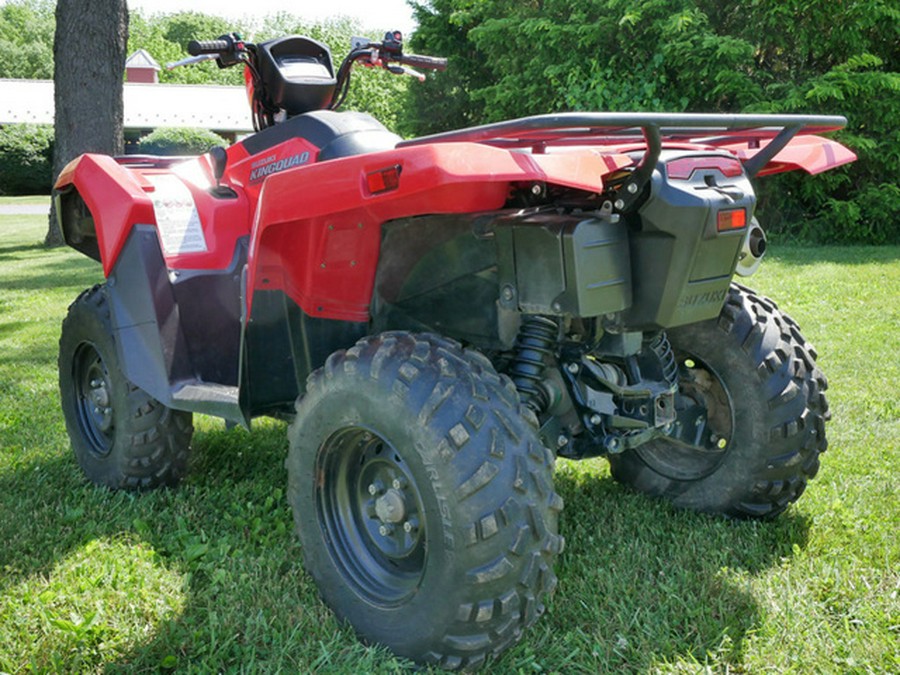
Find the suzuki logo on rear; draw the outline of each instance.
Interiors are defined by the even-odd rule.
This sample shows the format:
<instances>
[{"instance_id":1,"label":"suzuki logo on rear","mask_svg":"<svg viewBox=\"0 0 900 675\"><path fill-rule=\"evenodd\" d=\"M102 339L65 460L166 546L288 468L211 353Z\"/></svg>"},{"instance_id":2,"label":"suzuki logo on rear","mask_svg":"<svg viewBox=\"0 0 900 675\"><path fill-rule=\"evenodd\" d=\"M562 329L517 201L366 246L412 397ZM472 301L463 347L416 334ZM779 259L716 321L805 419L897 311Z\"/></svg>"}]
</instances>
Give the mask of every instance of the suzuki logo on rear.
<instances>
[{"instance_id":1,"label":"suzuki logo on rear","mask_svg":"<svg viewBox=\"0 0 900 675\"><path fill-rule=\"evenodd\" d=\"M265 159L262 166L258 166L259 162L254 164L254 168L249 177L250 183L255 183L260 181L270 175L292 168L306 164L310 161L310 153L306 151L277 161L275 157L268 158L268 163Z\"/></svg>"},{"instance_id":2,"label":"suzuki logo on rear","mask_svg":"<svg viewBox=\"0 0 900 675\"><path fill-rule=\"evenodd\" d=\"M682 297L679 303L679 307L686 308L714 304L720 304L724 301L726 292L724 289L720 291L713 291L689 295Z\"/></svg>"}]
</instances>

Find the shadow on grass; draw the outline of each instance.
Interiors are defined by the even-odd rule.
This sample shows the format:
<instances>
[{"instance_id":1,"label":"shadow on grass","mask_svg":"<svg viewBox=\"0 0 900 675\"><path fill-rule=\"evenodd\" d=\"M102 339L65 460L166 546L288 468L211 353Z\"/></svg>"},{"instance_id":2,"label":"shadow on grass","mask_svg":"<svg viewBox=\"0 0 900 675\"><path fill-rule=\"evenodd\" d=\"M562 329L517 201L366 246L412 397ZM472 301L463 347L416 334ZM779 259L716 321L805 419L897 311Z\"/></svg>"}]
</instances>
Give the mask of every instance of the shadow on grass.
<instances>
[{"instance_id":1,"label":"shadow on grass","mask_svg":"<svg viewBox=\"0 0 900 675\"><path fill-rule=\"evenodd\" d=\"M677 661L702 664L713 654L721 662L740 666L744 640L761 622L760 610L748 587L750 578L792 556L796 547L803 548L807 544L810 522L792 511L771 523L732 521L673 509L669 504L628 491L609 478L563 471L557 475L557 489L566 501L561 528L568 544L559 566L560 585L549 619L548 634L582 645L581 663L597 672L616 670L655 672L661 664Z\"/></svg>"},{"instance_id":2,"label":"shadow on grass","mask_svg":"<svg viewBox=\"0 0 900 675\"><path fill-rule=\"evenodd\" d=\"M35 273L23 273L11 279L5 279L2 284L5 291L45 291L62 287L86 288L103 281L102 270L97 263L78 260L65 259L42 264L40 268L35 268Z\"/></svg>"},{"instance_id":3,"label":"shadow on grass","mask_svg":"<svg viewBox=\"0 0 900 675\"><path fill-rule=\"evenodd\" d=\"M58 342L41 342L39 343L31 344L26 348L17 349L14 353L5 355L2 360L3 364L33 364L42 365L48 362L52 363L56 361L58 353ZM28 322L12 322L8 324L0 324L0 339L7 334L11 335L21 332L21 329L28 326Z\"/></svg>"},{"instance_id":4,"label":"shadow on grass","mask_svg":"<svg viewBox=\"0 0 900 675\"><path fill-rule=\"evenodd\" d=\"M41 241L37 241L31 244L18 244L10 246L0 246L0 262L11 260L21 260L20 254L27 253L32 253L52 250L46 248Z\"/></svg>"},{"instance_id":5,"label":"shadow on grass","mask_svg":"<svg viewBox=\"0 0 900 675\"><path fill-rule=\"evenodd\" d=\"M284 430L269 429L251 434L239 430L196 432L192 446L189 475L179 488L139 493L109 491L87 483L70 449L50 459L33 458L26 450L18 454L10 447L4 449L11 469L0 474L0 502L3 512L15 514L15 518L0 519L0 542L21 541L21 545L0 547L0 568L4 573L0 588L5 588L22 574L30 574L45 569L71 549L96 538L134 530L134 520L152 518L179 509L203 517L222 518L221 510L211 508L209 498L234 500L259 497L260 485L271 481L273 487L287 484L282 465L284 457ZM162 542L170 532L165 519L153 520L157 526L139 534L158 533ZM238 486L251 481L257 490L250 496ZM23 522L29 525L26 532L22 527ZM211 520L197 528L215 523ZM28 565L18 564L27 558ZM202 497L202 503L191 502ZM10 428L10 436L18 432Z\"/></svg>"},{"instance_id":6,"label":"shadow on grass","mask_svg":"<svg viewBox=\"0 0 900 675\"><path fill-rule=\"evenodd\" d=\"M325 608L301 565L301 552L292 535L292 518L284 496L286 440L284 425L269 422L251 434L239 429L197 432L188 477L181 488L140 494L114 493L87 485L69 451L46 461L25 457L0 476L0 509L16 516L0 520L0 589L50 574L57 563L95 539L128 536L153 548L167 567L183 575L185 599L183 611L106 668L113 671L196 665L213 670L236 668L339 669L398 667L402 664L382 650L365 648ZM563 470L556 479L566 504L561 528L568 544L558 566L560 586L547 616L515 648L495 661L495 668L516 670L532 655L545 670L601 672L616 669L651 671L661 663L681 659L701 663L714 651L724 662L740 664L744 639L760 622L760 611L748 589L735 579L761 572L806 545L809 523L793 513L769 524L731 522L673 510L665 504L626 491L607 477L579 475ZM566 642L568 660L560 661L559 640Z\"/></svg>"},{"instance_id":7,"label":"shadow on grass","mask_svg":"<svg viewBox=\"0 0 900 675\"><path fill-rule=\"evenodd\" d=\"M9 321L0 323L0 338L19 333L22 329L28 326L28 322L24 321ZM0 300L0 316L7 311L8 304ZM5 356L3 359L4 362L9 362L15 360L9 356Z\"/></svg>"},{"instance_id":8,"label":"shadow on grass","mask_svg":"<svg viewBox=\"0 0 900 675\"><path fill-rule=\"evenodd\" d=\"M249 435L241 429L205 431L195 434L189 475L178 490L161 490L139 494L106 491L86 483L69 449L49 459L34 457L24 450L17 459L6 449L8 470L0 474L0 512L13 515L0 521L0 592L9 592L18 585L51 578L69 557L96 540L129 541L152 549L165 567L183 578L185 602L182 614L157 626L153 635L112 664L99 653L91 668L104 665L111 670L145 669L154 672L173 658L183 667L200 662L216 670L239 664L266 663L274 652L282 665L298 668L303 664L291 661L289 634L313 635L317 641L344 635L345 642L353 644L352 633L340 628L321 603L302 569L298 547L292 535L292 517L284 495L286 438L284 426L273 422ZM65 659L71 644L60 638L58 653L34 655L39 670ZM137 588L134 601L139 609L147 591ZM107 612L130 612L129 607L106 608ZM92 645L77 645L83 653Z\"/></svg>"}]
</instances>

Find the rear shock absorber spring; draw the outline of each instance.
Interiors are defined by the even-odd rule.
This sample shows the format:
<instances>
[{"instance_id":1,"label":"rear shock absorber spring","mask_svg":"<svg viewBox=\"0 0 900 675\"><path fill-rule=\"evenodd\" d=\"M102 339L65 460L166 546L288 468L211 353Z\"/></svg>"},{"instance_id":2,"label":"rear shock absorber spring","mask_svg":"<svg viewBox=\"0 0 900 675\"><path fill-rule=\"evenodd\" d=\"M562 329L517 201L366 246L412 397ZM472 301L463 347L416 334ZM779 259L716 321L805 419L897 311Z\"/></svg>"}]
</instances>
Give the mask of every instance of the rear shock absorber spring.
<instances>
[{"instance_id":1,"label":"rear shock absorber spring","mask_svg":"<svg viewBox=\"0 0 900 675\"><path fill-rule=\"evenodd\" d=\"M673 351L665 333L661 331L653 340L650 344L650 349L655 353L661 367L663 376L670 385L677 383L678 375L678 365Z\"/></svg>"},{"instance_id":2,"label":"rear shock absorber spring","mask_svg":"<svg viewBox=\"0 0 900 675\"><path fill-rule=\"evenodd\" d=\"M550 403L549 392L540 384L547 364L546 358L553 355L559 336L559 325L555 319L544 316L531 316L524 319L515 343L515 352L508 370L510 376L518 390L521 402L533 410L536 414L540 414L546 410Z\"/></svg>"}]
</instances>

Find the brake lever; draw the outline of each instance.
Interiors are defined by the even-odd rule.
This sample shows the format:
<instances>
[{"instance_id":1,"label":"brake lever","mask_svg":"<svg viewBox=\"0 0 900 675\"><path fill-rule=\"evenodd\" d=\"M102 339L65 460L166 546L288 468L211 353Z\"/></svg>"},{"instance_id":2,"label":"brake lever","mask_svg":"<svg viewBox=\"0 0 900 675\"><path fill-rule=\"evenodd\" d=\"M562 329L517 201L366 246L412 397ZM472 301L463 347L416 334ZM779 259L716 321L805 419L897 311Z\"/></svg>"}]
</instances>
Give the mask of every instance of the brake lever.
<instances>
[{"instance_id":1,"label":"brake lever","mask_svg":"<svg viewBox=\"0 0 900 675\"><path fill-rule=\"evenodd\" d=\"M218 54L202 54L197 56L187 57L175 62L166 63L166 69L169 70L182 66L190 65L219 58Z\"/></svg>"},{"instance_id":2,"label":"brake lever","mask_svg":"<svg viewBox=\"0 0 900 675\"><path fill-rule=\"evenodd\" d=\"M387 68L391 73L401 75L408 75L414 77L420 82L425 82L427 78L424 74L406 66L387 66Z\"/></svg>"}]
</instances>

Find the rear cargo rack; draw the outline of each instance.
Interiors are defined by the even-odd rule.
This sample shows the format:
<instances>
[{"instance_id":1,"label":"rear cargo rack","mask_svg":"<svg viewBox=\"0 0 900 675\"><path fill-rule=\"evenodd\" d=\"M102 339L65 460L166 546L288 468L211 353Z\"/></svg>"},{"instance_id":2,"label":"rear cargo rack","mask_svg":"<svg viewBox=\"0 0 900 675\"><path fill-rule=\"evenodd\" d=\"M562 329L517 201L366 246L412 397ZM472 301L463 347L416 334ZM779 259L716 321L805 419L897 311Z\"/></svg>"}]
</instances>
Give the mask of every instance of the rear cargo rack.
<instances>
[{"instance_id":1,"label":"rear cargo rack","mask_svg":"<svg viewBox=\"0 0 900 675\"><path fill-rule=\"evenodd\" d=\"M715 147L742 142L748 143L750 149L759 148L758 152L743 162L746 173L752 178L767 164L800 132L814 134L841 130L846 124L846 118L839 116L696 114L691 113L562 113L528 117L421 137L402 142L397 147L407 147L444 142L475 142L503 148L527 148L539 153L553 146L620 146L635 143L646 148L646 152L633 172L622 194L635 199L649 180L656 165L664 142L683 142Z\"/></svg>"}]
</instances>

